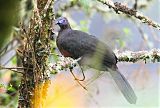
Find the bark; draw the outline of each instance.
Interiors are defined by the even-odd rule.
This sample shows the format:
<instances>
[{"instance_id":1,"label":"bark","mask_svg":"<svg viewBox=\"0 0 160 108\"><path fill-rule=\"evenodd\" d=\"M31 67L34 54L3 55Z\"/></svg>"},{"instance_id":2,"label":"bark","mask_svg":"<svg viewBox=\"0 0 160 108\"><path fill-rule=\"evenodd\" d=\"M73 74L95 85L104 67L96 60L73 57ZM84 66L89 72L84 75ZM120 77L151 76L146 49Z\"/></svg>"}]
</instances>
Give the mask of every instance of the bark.
<instances>
[{"instance_id":1,"label":"bark","mask_svg":"<svg viewBox=\"0 0 160 108\"><path fill-rule=\"evenodd\" d=\"M53 16L52 7L53 0L35 0L34 3L34 8L32 17L28 26L29 29L26 29L22 24L21 34L23 38L23 45L17 50L22 61L23 68L24 71L19 89L19 103L18 107L21 108L38 108L43 107L44 101L46 96L46 92L48 87L50 83L49 74L47 70L47 60L49 56L50 52L50 41L48 37L50 32L49 32ZM33 3L33 1L30 2Z\"/></svg>"}]
</instances>

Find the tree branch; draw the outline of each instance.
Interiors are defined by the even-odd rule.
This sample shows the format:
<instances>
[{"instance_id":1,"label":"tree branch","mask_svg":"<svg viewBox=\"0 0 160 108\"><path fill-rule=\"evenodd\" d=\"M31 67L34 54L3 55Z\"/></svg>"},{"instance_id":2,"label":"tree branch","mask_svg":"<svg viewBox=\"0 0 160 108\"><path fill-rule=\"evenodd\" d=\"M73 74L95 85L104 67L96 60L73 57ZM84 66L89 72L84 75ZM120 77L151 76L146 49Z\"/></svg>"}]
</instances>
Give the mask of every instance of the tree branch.
<instances>
[{"instance_id":1,"label":"tree branch","mask_svg":"<svg viewBox=\"0 0 160 108\"><path fill-rule=\"evenodd\" d=\"M149 18L146 16L145 16L136 10L134 9L129 8L125 5L122 4L118 2L113 3L115 2L112 2L112 0L97 0L98 2L103 3L103 4L108 6L110 8L114 9L115 12L119 14L119 12L121 12L130 16L132 16L138 19L143 23L149 24L148 25L153 27L159 30L160 30L160 24L156 23L158 22L153 21Z\"/></svg>"},{"instance_id":2,"label":"tree branch","mask_svg":"<svg viewBox=\"0 0 160 108\"><path fill-rule=\"evenodd\" d=\"M141 60L145 62L146 63L151 62L155 63L156 62L160 62L160 49L153 49L149 51L139 51L135 52L131 51L120 52L117 50L114 51L118 59L118 62L130 62L134 63L139 61ZM73 67L77 66L77 63L81 58L75 60L71 59L73 58L65 57L58 55L59 56L59 60L56 63L52 64L52 62L49 66L49 71L54 70L54 74L55 73L59 72L58 73L62 70L66 69L67 68L72 68L70 67L75 68Z\"/></svg>"},{"instance_id":3,"label":"tree branch","mask_svg":"<svg viewBox=\"0 0 160 108\"><path fill-rule=\"evenodd\" d=\"M154 62L152 63L159 62L160 62L160 49L153 49L149 51L136 51L138 52L128 51L120 52L117 50L114 51L116 56L117 56L118 60L118 62L130 62L134 63L139 61L141 60L145 62L145 63ZM53 70L57 72L53 72L56 73L67 68L69 68L77 66L77 63L81 58L74 60L72 58L66 57L66 58L60 55L56 54L53 55L59 56L59 61L53 64L53 63L50 64L48 70L51 71ZM24 72L20 72L12 69L27 69L23 67L6 67L0 66L0 70L5 69L9 69L9 70L21 73L22 73Z\"/></svg>"},{"instance_id":4,"label":"tree branch","mask_svg":"<svg viewBox=\"0 0 160 108\"><path fill-rule=\"evenodd\" d=\"M0 70L8 70L18 73L24 74L24 72L22 71L18 71L18 69L26 69L22 67L5 67L0 65Z\"/></svg>"},{"instance_id":5,"label":"tree branch","mask_svg":"<svg viewBox=\"0 0 160 108\"><path fill-rule=\"evenodd\" d=\"M118 59L118 62L133 62L134 63L141 60L145 62L145 63L150 62L154 62L152 63L159 62L160 62L160 49L153 49L149 51L139 51L135 52L131 51L126 51L121 53L117 51L115 51L115 53Z\"/></svg>"}]
</instances>

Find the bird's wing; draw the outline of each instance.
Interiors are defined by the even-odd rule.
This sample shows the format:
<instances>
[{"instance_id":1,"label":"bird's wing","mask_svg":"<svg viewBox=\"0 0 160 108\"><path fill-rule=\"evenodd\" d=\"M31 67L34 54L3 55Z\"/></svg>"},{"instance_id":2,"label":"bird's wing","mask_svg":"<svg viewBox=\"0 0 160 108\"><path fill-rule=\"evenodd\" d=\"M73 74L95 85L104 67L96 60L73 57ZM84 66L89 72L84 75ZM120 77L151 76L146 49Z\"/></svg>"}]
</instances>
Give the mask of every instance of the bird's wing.
<instances>
[{"instance_id":1,"label":"bird's wing","mask_svg":"<svg viewBox=\"0 0 160 108\"><path fill-rule=\"evenodd\" d=\"M96 54L98 56L103 56L104 58L104 62L112 64L116 64L117 60L116 57L112 51L107 45L100 41L94 36L92 36L84 32L83 32L76 30L71 30L71 31L66 33L65 38L65 39L61 41L60 46L64 48L63 49L67 51L72 54L72 58L75 58L76 59L82 56L88 55L91 54Z\"/></svg>"}]
</instances>

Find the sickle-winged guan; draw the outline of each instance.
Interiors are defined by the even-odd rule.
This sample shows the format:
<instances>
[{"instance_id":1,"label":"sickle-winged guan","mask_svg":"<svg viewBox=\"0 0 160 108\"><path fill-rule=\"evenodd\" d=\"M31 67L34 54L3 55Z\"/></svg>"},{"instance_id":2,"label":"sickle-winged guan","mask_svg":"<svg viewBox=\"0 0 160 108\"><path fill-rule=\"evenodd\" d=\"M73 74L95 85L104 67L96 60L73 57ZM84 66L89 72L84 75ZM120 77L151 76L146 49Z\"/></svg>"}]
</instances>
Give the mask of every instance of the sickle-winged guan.
<instances>
[{"instance_id":1,"label":"sickle-winged guan","mask_svg":"<svg viewBox=\"0 0 160 108\"><path fill-rule=\"evenodd\" d=\"M75 30L72 29L66 17L61 17L57 19L56 20L56 25L57 23L60 27L60 30L56 41L59 51L66 57L70 57L74 59L77 59L81 57L81 59L79 62L80 65L85 66L87 65L88 66L95 69L102 71L109 71L115 82L122 93L129 103L134 104L136 103L137 98L133 90L130 85L126 79L119 71L117 65L116 67L117 62L117 58L111 48L104 43L99 40L94 36L93 36L81 31Z\"/></svg>"}]
</instances>

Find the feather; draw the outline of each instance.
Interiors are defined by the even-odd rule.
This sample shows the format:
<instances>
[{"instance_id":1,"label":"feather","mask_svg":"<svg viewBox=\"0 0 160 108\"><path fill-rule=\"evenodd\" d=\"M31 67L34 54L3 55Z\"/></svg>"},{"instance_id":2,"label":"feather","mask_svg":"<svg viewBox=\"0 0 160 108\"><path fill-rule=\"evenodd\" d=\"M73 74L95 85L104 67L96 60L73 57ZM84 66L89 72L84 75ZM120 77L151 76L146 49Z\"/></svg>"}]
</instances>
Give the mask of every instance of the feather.
<instances>
[{"instance_id":1,"label":"feather","mask_svg":"<svg viewBox=\"0 0 160 108\"><path fill-rule=\"evenodd\" d=\"M117 65L116 67L117 62L117 58L111 48L107 45L99 40L94 36L88 34L84 32L76 30L72 30L68 21L66 18L60 17L62 18L57 19L57 23L60 26L61 30L60 30L56 41L58 48L62 54L66 57L70 57L74 59L82 58L80 62L78 63L81 65L90 66L88 67L94 68L101 71L109 71L115 82L122 93L129 103L134 104L136 103L137 98L133 90L130 85L126 79L118 70Z\"/></svg>"},{"instance_id":2,"label":"feather","mask_svg":"<svg viewBox=\"0 0 160 108\"><path fill-rule=\"evenodd\" d=\"M115 71L114 71L110 69L109 68L110 73L118 87L126 99L130 104L136 104L137 98L132 88L125 77L118 71L118 69Z\"/></svg>"}]
</instances>

